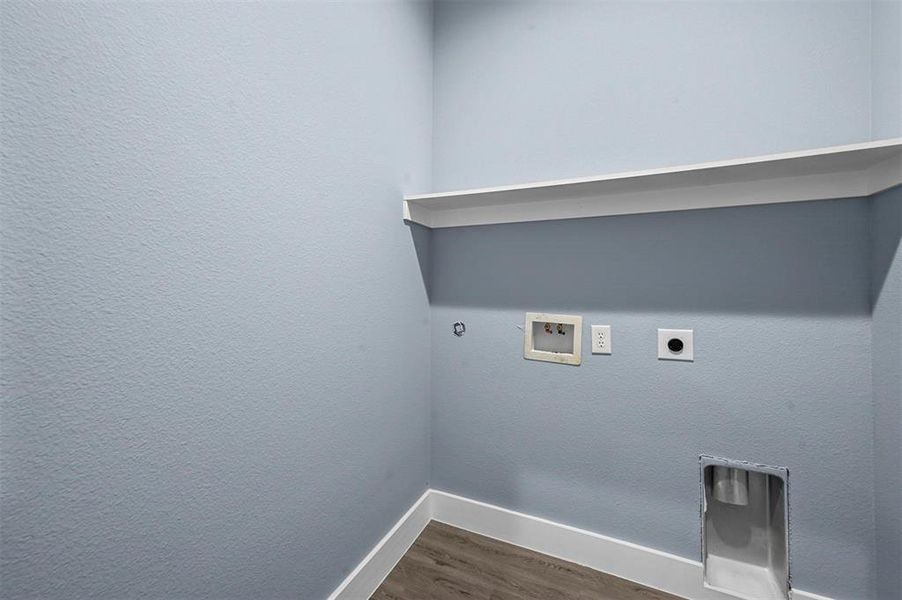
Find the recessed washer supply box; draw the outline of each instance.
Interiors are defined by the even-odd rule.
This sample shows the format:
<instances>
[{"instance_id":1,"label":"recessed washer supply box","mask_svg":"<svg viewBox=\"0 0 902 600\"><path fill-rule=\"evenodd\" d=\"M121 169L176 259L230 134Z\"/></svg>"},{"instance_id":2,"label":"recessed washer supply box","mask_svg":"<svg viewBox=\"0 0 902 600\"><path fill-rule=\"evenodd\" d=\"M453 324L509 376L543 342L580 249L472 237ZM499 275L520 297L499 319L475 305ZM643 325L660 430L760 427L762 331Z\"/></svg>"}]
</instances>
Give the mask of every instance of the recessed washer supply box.
<instances>
[{"instance_id":1,"label":"recessed washer supply box","mask_svg":"<svg viewBox=\"0 0 902 600\"><path fill-rule=\"evenodd\" d=\"M581 365L582 316L526 312L524 332L524 359L575 365Z\"/></svg>"}]
</instances>

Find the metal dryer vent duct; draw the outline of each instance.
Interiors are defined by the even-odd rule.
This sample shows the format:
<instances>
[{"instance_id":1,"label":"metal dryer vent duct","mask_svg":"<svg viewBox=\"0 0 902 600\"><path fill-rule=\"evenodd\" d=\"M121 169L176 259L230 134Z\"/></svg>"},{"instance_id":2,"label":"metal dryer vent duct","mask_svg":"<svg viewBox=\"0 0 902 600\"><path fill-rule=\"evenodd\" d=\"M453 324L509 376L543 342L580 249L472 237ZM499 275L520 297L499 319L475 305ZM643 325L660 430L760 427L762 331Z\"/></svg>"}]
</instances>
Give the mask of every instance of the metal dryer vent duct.
<instances>
[{"instance_id":1,"label":"metal dryer vent duct","mask_svg":"<svg viewBox=\"0 0 902 600\"><path fill-rule=\"evenodd\" d=\"M714 466L713 471L712 492L715 500L728 504L740 506L747 506L749 499L749 473L747 470L726 466Z\"/></svg>"},{"instance_id":2,"label":"metal dryer vent duct","mask_svg":"<svg viewBox=\"0 0 902 600\"><path fill-rule=\"evenodd\" d=\"M745 600L790 600L791 586L789 563L789 504L788 469L708 456L700 456L700 483L702 556L705 587Z\"/></svg>"}]
</instances>

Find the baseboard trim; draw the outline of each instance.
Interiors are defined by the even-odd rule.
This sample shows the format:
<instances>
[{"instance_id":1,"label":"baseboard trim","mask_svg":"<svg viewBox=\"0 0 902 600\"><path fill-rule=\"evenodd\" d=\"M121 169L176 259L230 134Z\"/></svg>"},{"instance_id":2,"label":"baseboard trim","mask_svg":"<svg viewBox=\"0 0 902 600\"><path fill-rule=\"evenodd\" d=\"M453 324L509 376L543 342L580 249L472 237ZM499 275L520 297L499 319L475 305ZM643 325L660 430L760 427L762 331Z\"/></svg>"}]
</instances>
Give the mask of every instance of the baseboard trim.
<instances>
[{"instance_id":1,"label":"baseboard trim","mask_svg":"<svg viewBox=\"0 0 902 600\"><path fill-rule=\"evenodd\" d=\"M734 596L703 587L702 562L696 561L596 533L437 490L431 490L433 519L450 525L595 569L650 587L692 600L737 600ZM793 589L794 600L831 600L825 597Z\"/></svg>"},{"instance_id":2,"label":"baseboard trim","mask_svg":"<svg viewBox=\"0 0 902 600\"><path fill-rule=\"evenodd\" d=\"M433 520L579 564L692 600L736 600L734 596L703 587L701 562L700 562L617 539L431 488L421 497L329 598L329 600L364 600L370 597L394 567L429 521ZM828 597L793 589L793 600L832 600Z\"/></svg>"},{"instance_id":3,"label":"baseboard trim","mask_svg":"<svg viewBox=\"0 0 902 600\"><path fill-rule=\"evenodd\" d=\"M701 563L599 534L447 493L432 490L434 519L444 523L585 566L683 597L701 600L736 600L729 596L703 588L701 582Z\"/></svg>"},{"instance_id":4,"label":"baseboard trim","mask_svg":"<svg viewBox=\"0 0 902 600\"><path fill-rule=\"evenodd\" d=\"M328 600L365 600L369 598L404 555L432 518L431 499L431 489L426 491L379 542L328 598Z\"/></svg>"}]
</instances>

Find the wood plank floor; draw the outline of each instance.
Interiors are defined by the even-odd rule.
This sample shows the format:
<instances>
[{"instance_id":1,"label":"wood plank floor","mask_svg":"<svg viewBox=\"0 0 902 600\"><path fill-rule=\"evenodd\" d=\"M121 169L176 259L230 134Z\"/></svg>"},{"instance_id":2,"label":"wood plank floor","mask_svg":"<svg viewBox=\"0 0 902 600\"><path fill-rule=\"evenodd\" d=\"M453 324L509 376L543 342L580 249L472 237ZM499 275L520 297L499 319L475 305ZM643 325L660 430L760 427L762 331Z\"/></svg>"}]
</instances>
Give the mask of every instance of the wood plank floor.
<instances>
[{"instance_id":1,"label":"wood plank floor","mask_svg":"<svg viewBox=\"0 0 902 600\"><path fill-rule=\"evenodd\" d=\"M598 571L433 521L425 529L413 545L372 596L372 600L682 600L675 596L648 588Z\"/></svg>"}]
</instances>

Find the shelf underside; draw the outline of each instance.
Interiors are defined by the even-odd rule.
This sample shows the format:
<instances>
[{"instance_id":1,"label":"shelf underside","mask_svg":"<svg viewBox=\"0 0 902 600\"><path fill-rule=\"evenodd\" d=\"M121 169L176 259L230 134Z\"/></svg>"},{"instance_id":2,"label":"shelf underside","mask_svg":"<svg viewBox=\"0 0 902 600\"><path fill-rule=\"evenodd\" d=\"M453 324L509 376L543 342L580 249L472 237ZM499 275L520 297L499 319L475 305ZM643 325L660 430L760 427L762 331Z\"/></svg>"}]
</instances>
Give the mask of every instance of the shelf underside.
<instances>
[{"instance_id":1,"label":"shelf underside","mask_svg":"<svg viewBox=\"0 0 902 600\"><path fill-rule=\"evenodd\" d=\"M902 138L742 159L622 173L593 177L459 191L404 196L404 220L436 228L605 216L868 196L902 183Z\"/></svg>"}]
</instances>

